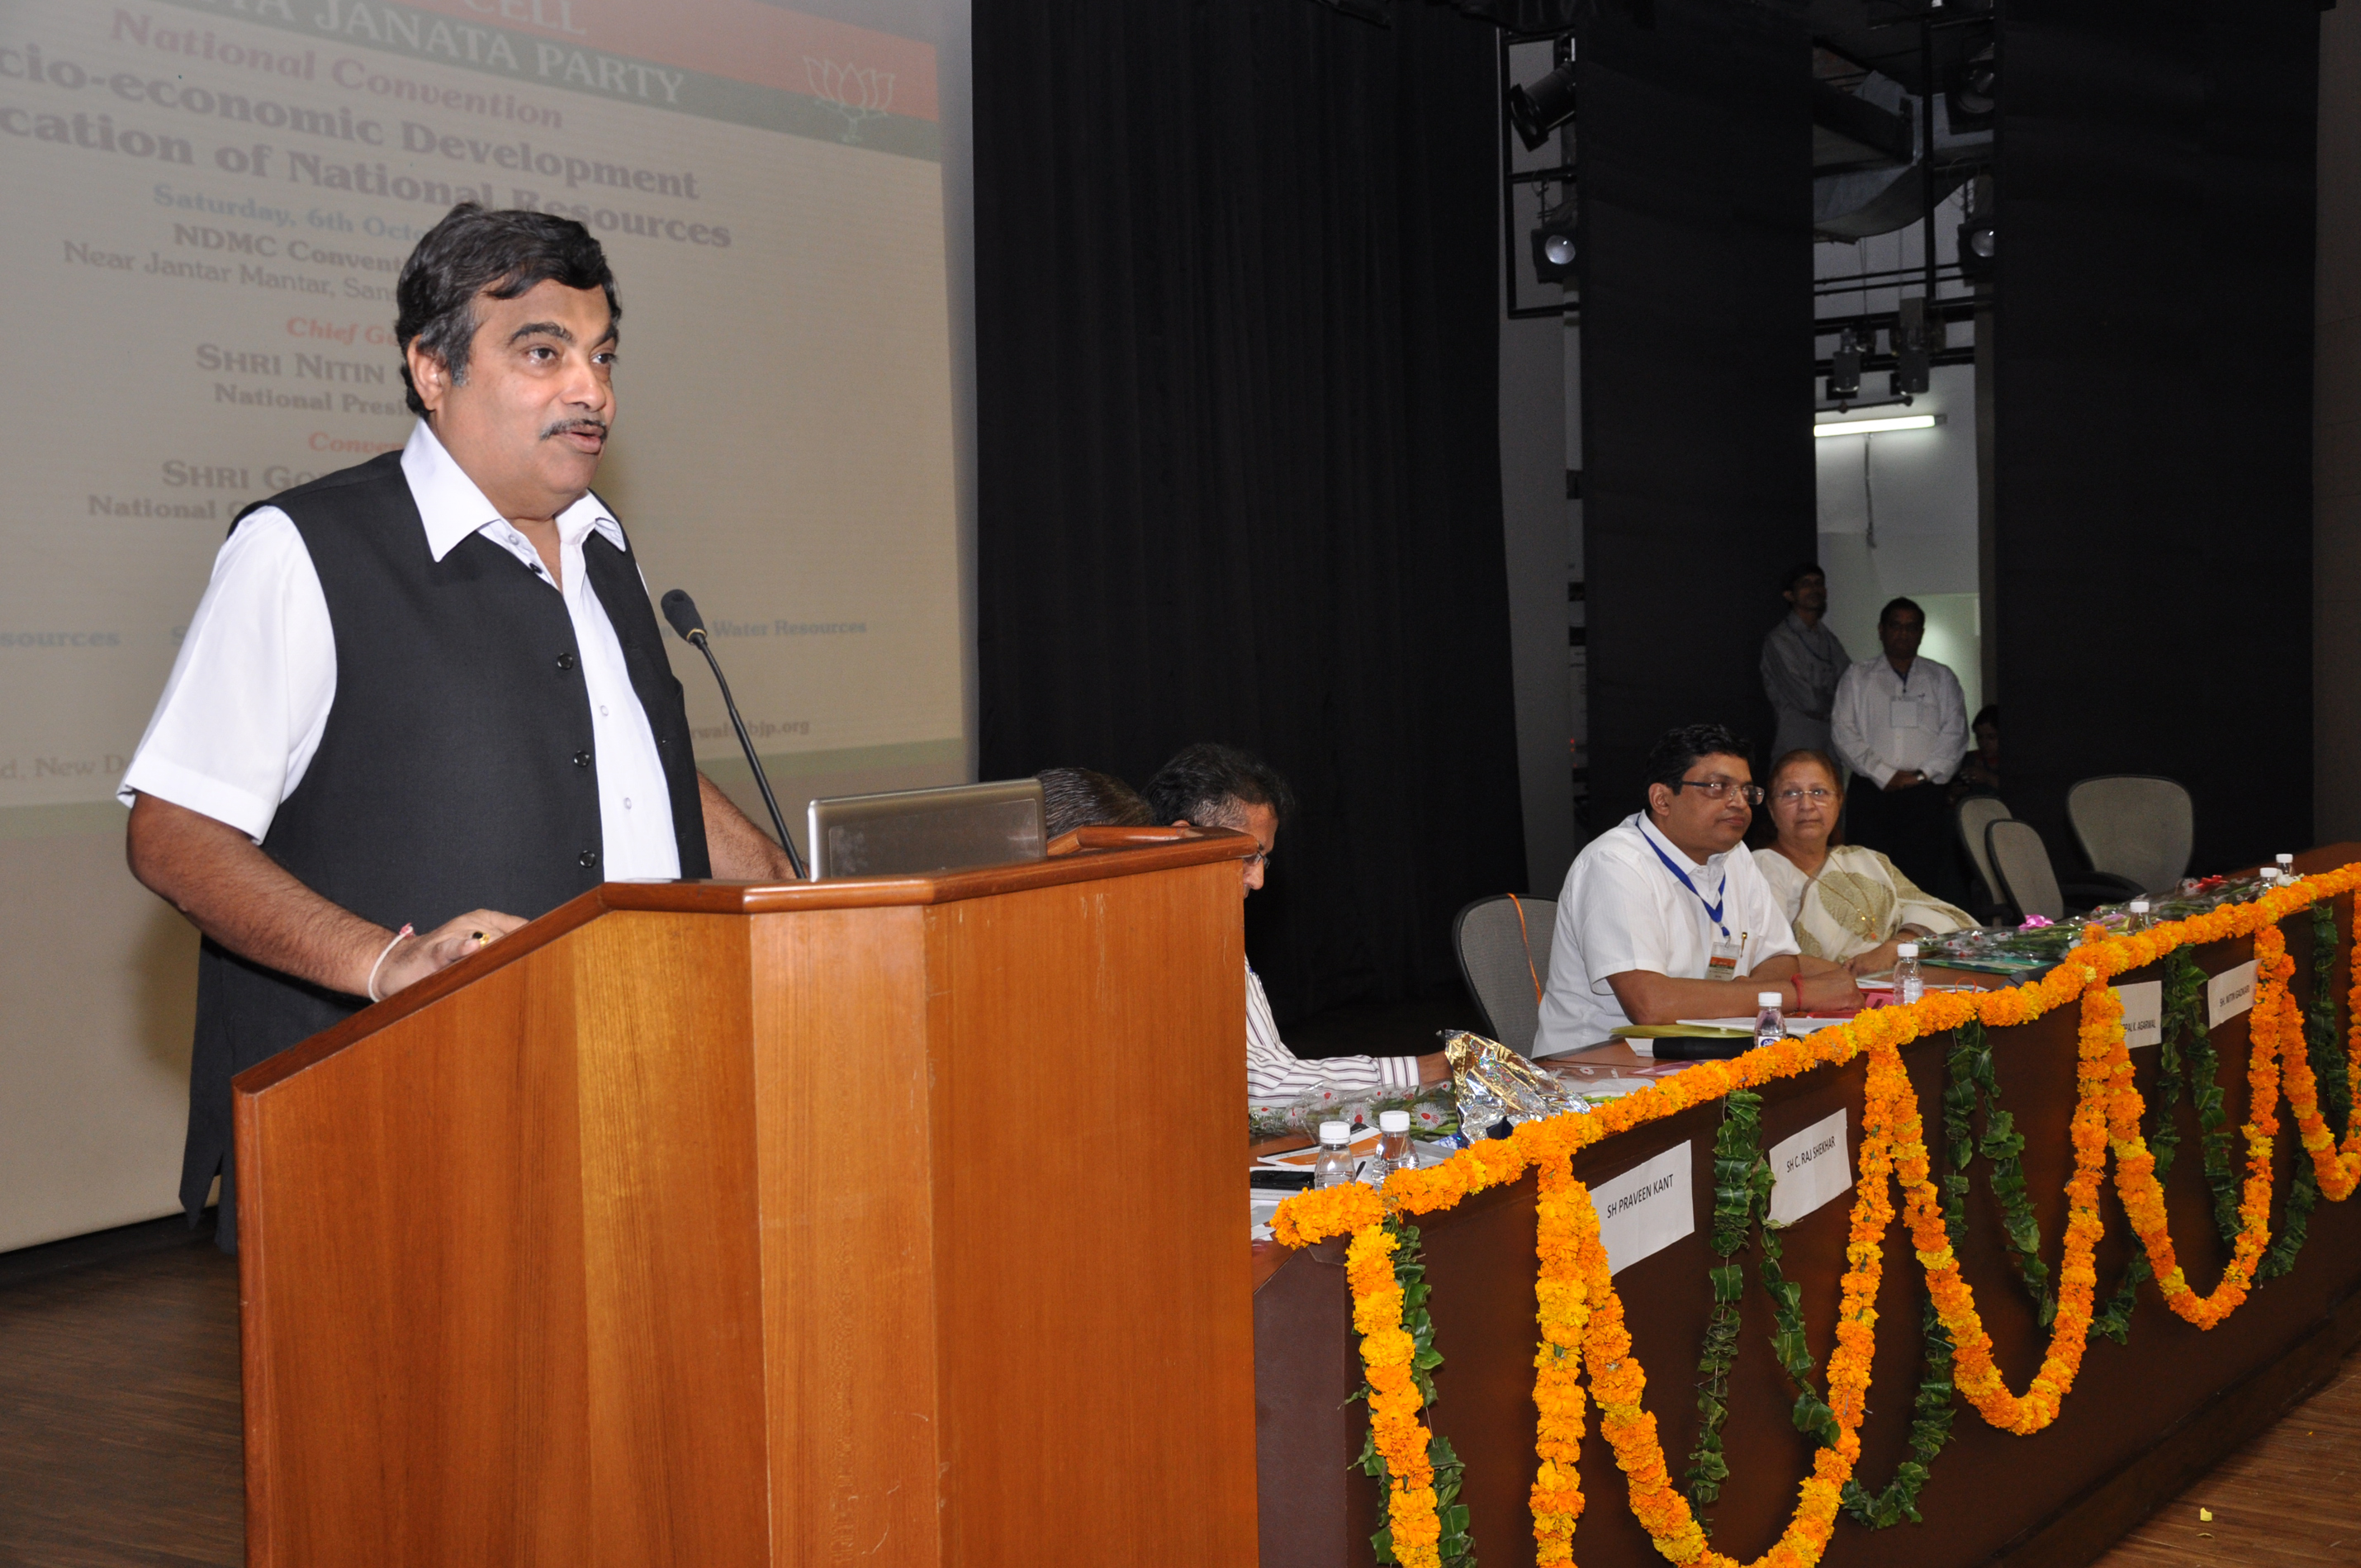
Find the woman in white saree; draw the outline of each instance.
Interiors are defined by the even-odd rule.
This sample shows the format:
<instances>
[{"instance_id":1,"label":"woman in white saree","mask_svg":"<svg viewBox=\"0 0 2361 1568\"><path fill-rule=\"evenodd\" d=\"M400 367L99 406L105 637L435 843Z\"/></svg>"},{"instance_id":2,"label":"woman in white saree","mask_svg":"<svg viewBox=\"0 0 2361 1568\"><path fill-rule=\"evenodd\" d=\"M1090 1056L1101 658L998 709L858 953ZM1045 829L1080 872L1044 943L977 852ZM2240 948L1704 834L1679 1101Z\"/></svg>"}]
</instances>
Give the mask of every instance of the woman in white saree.
<instances>
[{"instance_id":1,"label":"woman in white saree","mask_svg":"<svg viewBox=\"0 0 2361 1568\"><path fill-rule=\"evenodd\" d=\"M1787 914L1802 953L1842 963L1857 976L1891 969L1897 942L1974 926L1969 914L1918 889L1883 854L1862 847L1828 844L1844 799L1834 761L1817 750L1796 750L1775 761L1768 783L1767 803L1778 837L1773 845L1753 850L1754 861Z\"/></svg>"}]
</instances>

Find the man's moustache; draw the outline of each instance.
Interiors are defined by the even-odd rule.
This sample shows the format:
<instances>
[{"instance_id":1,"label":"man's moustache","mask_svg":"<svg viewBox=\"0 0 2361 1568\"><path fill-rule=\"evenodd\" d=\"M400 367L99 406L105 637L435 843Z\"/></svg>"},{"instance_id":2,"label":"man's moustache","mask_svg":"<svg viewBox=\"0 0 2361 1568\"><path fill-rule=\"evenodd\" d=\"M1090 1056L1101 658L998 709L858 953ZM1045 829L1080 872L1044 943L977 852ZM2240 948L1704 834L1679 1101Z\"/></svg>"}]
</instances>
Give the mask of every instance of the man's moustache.
<instances>
[{"instance_id":1,"label":"man's moustache","mask_svg":"<svg viewBox=\"0 0 2361 1568\"><path fill-rule=\"evenodd\" d=\"M549 426L543 433L544 440L562 434L575 433L593 433L604 440L609 428L604 422L593 420L571 420Z\"/></svg>"}]
</instances>

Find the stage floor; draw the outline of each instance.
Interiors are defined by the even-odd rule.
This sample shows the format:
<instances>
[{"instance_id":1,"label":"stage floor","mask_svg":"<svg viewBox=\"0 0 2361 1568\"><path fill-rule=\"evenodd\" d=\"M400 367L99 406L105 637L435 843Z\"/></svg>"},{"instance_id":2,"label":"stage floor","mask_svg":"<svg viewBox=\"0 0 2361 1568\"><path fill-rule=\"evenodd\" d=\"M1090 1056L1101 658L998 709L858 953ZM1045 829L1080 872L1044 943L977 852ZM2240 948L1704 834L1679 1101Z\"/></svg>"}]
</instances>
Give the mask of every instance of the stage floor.
<instances>
[{"instance_id":1,"label":"stage floor","mask_svg":"<svg viewBox=\"0 0 2361 1568\"><path fill-rule=\"evenodd\" d=\"M236 1267L203 1237L190 1238L173 1221L0 1256L0 1564L30 1568L230 1568L244 1560ZM2102 1568L2183 1568L2193 1563L2280 1568L2361 1564L2361 1354L2355 1355L2327 1386L2142 1525L2103 1561ZM1907 1561L1907 1526L1896 1532L1897 1561Z\"/></svg>"}]
</instances>

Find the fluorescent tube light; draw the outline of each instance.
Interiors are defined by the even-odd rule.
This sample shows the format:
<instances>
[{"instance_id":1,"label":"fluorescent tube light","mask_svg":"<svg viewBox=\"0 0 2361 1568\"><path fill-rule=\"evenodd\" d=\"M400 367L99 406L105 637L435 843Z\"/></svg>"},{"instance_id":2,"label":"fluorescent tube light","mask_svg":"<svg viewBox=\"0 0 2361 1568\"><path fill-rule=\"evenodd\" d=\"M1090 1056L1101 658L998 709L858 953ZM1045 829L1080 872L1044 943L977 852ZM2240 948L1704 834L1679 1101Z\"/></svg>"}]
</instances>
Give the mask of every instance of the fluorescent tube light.
<instances>
[{"instance_id":1,"label":"fluorescent tube light","mask_svg":"<svg viewBox=\"0 0 2361 1568\"><path fill-rule=\"evenodd\" d=\"M1944 415L1929 413L1839 422L1815 422L1812 433L1815 438L1840 435L1868 434L1899 431L1929 429L1942 422Z\"/></svg>"}]
</instances>

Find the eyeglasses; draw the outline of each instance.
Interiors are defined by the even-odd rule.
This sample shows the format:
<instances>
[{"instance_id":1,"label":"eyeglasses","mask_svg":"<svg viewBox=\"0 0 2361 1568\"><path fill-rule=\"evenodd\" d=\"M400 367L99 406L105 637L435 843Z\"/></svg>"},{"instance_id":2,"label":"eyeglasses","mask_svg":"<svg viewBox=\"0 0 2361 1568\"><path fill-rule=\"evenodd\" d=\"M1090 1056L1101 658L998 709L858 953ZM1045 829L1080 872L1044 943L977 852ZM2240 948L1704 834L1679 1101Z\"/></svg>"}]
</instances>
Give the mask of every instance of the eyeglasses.
<instances>
[{"instance_id":1,"label":"eyeglasses","mask_svg":"<svg viewBox=\"0 0 2361 1568\"><path fill-rule=\"evenodd\" d=\"M1255 853L1241 859L1241 868L1247 871L1267 867L1275 854L1275 850L1258 848ZM1189 826L1200 831L1216 829L1238 830L1234 827L1217 822L1198 822L1191 819Z\"/></svg>"},{"instance_id":2,"label":"eyeglasses","mask_svg":"<svg viewBox=\"0 0 2361 1568\"><path fill-rule=\"evenodd\" d=\"M1761 785L1751 783L1739 783L1724 779L1704 780L1675 780L1668 786L1676 793L1685 788L1697 788L1708 799L1717 803L1726 800L1734 789L1749 806L1758 806L1764 800L1764 790Z\"/></svg>"},{"instance_id":3,"label":"eyeglasses","mask_svg":"<svg viewBox=\"0 0 2361 1568\"><path fill-rule=\"evenodd\" d=\"M1774 797L1784 804L1792 805L1806 799L1817 804L1824 804L1836 798L1834 792L1825 787L1816 786L1808 789L1794 788L1782 789Z\"/></svg>"}]
</instances>

